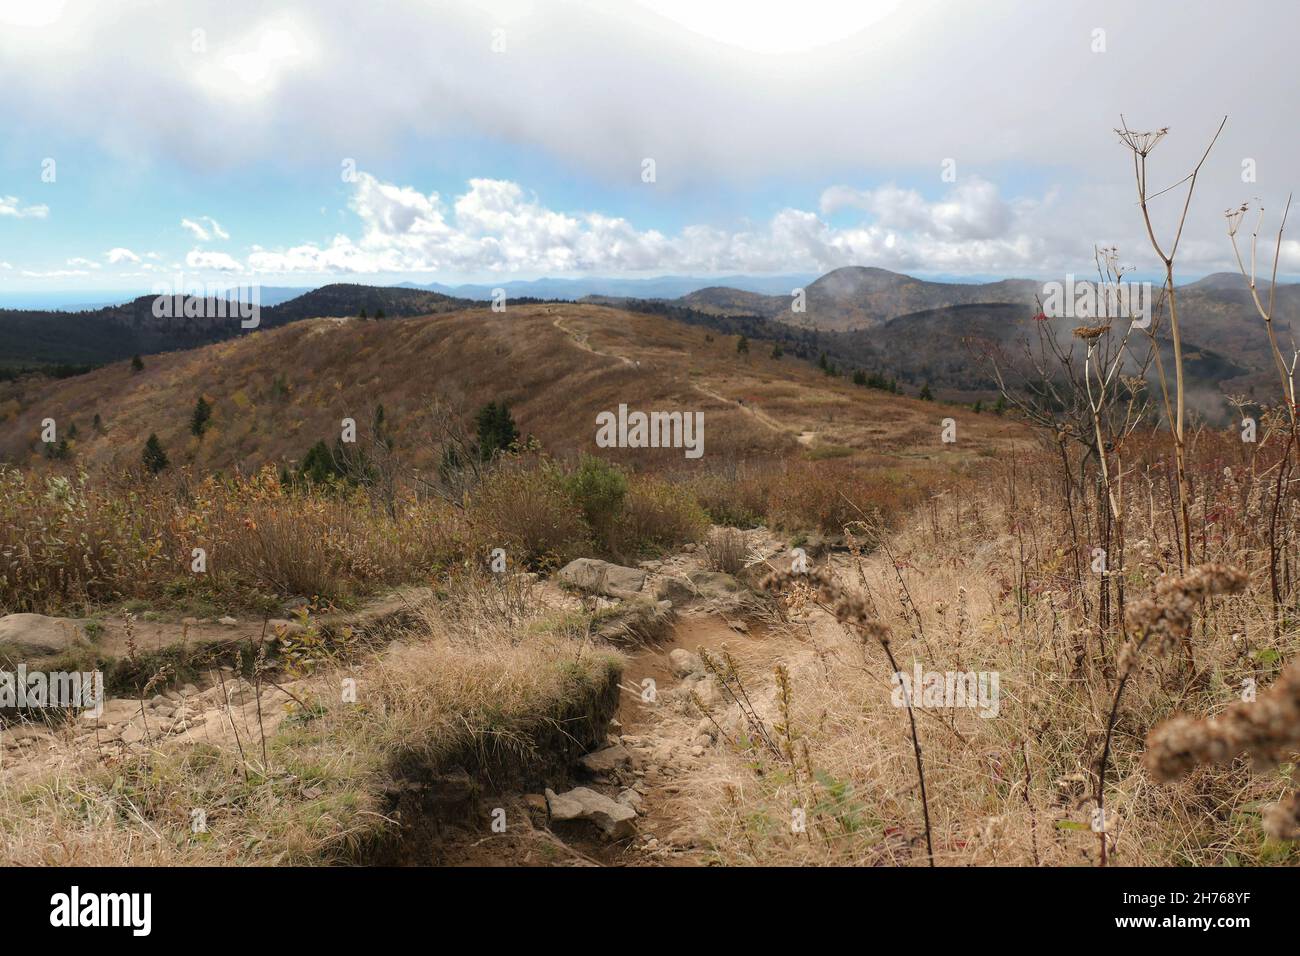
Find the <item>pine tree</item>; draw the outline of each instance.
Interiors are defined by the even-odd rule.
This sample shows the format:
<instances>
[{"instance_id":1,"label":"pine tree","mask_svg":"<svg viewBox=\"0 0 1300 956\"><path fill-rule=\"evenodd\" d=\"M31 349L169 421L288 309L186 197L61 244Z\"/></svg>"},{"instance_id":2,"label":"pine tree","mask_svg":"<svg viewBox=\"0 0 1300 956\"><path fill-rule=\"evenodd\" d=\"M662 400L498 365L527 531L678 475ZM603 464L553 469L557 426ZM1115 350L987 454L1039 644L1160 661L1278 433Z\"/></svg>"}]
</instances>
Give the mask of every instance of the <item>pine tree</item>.
<instances>
[{"instance_id":1,"label":"pine tree","mask_svg":"<svg viewBox=\"0 0 1300 956\"><path fill-rule=\"evenodd\" d=\"M507 402L489 402L477 414L477 430L480 458L485 461L490 460L496 453L508 450L520 437Z\"/></svg>"},{"instance_id":2,"label":"pine tree","mask_svg":"<svg viewBox=\"0 0 1300 956\"><path fill-rule=\"evenodd\" d=\"M131 362L131 366L133 373L138 373L143 370L144 366L140 356L137 354L132 357Z\"/></svg>"},{"instance_id":3,"label":"pine tree","mask_svg":"<svg viewBox=\"0 0 1300 956\"><path fill-rule=\"evenodd\" d=\"M211 407L201 395L197 400L191 417L191 432L201 440L209 425L212 412Z\"/></svg>"},{"instance_id":4,"label":"pine tree","mask_svg":"<svg viewBox=\"0 0 1300 956\"><path fill-rule=\"evenodd\" d=\"M928 381L922 387L918 396L921 400L928 401L933 401L933 396Z\"/></svg>"},{"instance_id":5,"label":"pine tree","mask_svg":"<svg viewBox=\"0 0 1300 956\"><path fill-rule=\"evenodd\" d=\"M146 443L142 457L145 468L152 474L157 474L169 466L168 458L156 434L151 433Z\"/></svg>"},{"instance_id":6,"label":"pine tree","mask_svg":"<svg viewBox=\"0 0 1300 956\"><path fill-rule=\"evenodd\" d=\"M775 360L780 360L784 354L782 349L780 343L774 343L771 353L771 358Z\"/></svg>"},{"instance_id":7,"label":"pine tree","mask_svg":"<svg viewBox=\"0 0 1300 956\"><path fill-rule=\"evenodd\" d=\"M736 349L738 354L743 355L748 355L749 351L749 342L746 336L742 334L738 339Z\"/></svg>"}]
</instances>

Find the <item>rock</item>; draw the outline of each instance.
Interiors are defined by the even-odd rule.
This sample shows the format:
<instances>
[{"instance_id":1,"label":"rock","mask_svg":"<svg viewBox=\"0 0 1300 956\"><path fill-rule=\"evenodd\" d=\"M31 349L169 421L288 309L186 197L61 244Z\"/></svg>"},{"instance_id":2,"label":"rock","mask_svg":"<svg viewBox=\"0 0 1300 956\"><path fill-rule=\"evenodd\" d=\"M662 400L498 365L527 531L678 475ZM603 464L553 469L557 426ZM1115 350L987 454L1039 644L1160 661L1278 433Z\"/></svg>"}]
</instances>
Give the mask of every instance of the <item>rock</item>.
<instances>
[{"instance_id":1,"label":"rock","mask_svg":"<svg viewBox=\"0 0 1300 956\"><path fill-rule=\"evenodd\" d=\"M27 612L0 617L0 645L19 658L38 658L62 653L82 642L85 637L81 621L72 619L51 617Z\"/></svg>"},{"instance_id":2,"label":"rock","mask_svg":"<svg viewBox=\"0 0 1300 956\"><path fill-rule=\"evenodd\" d=\"M223 626L235 626L239 623L235 618L227 615L218 619L217 623Z\"/></svg>"},{"instance_id":3,"label":"rock","mask_svg":"<svg viewBox=\"0 0 1300 956\"><path fill-rule=\"evenodd\" d=\"M181 689L181 694L185 696L191 696L196 695L200 692L197 686L192 683L186 683Z\"/></svg>"},{"instance_id":4,"label":"rock","mask_svg":"<svg viewBox=\"0 0 1300 956\"><path fill-rule=\"evenodd\" d=\"M140 724L132 723L121 730L120 739L125 743L130 744L139 743L145 739L146 734L143 728Z\"/></svg>"},{"instance_id":5,"label":"rock","mask_svg":"<svg viewBox=\"0 0 1300 956\"><path fill-rule=\"evenodd\" d=\"M591 558L580 558L572 561L558 572L558 579L574 587L587 592L601 594L612 597L624 598L642 591L647 575L644 570L626 567Z\"/></svg>"},{"instance_id":6,"label":"rock","mask_svg":"<svg viewBox=\"0 0 1300 956\"><path fill-rule=\"evenodd\" d=\"M614 644L627 645L640 645L653 642L663 637L670 628L673 618L672 604L667 601L657 602L642 597L626 601L615 608L598 614L592 623L594 636Z\"/></svg>"},{"instance_id":7,"label":"rock","mask_svg":"<svg viewBox=\"0 0 1300 956\"><path fill-rule=\"evenodd\" d=\"M168 705L167 698L160 694L158 694L150 699L148 706L152 708L155 708Z\"/></svg>"},{"instance_id":8,"label":"rock","mask_svg":"<svg viewBox=\"0 0 1300 956\"><path fill-rule=\"evenodd\" d=\"M667 600L676 605L683 604L694 599L698 596L689 581L684 578L675 576L664 576L656 583L654 593L656 600Z\"/></svg>"},{"instance_id":9,"label":"rock","mask_svg":"<svg viewBox=\"0 0 1300 956\"><path fill-rule=\"evenodd\" d=\"M544 817L548 812L548 802L545 794L526 794L523 799L525 806L531 815L538 814Z\"/></svg>"},{"instance_id":10,"label":"rock","mask_svg":"<svg viewBox=\"0 0 1300 956\"><path fill-rule=\"evenodd\" d=\"M827 535L813 534L802 545L805 552L810 559L817 559L833 551L843 551L848 550L848 546L842 534Z\"/></svg>"},{"instance_id":11,"label":"rock","mask_svg":"<svg viewBox=\"0 0 1300 956\"><path fill-rule=\"evenodd\" d=\"M558 795L549 788L544 792L552 819L558 821L586 820L592 822L610 839L623 839L634 835L636 813L632 808L586 787L579 787Z\"/></svg>"},{"instance_id":12,"label":"rock","mask_svg":"<svg viewBox=\"0 0 1300 956\"><path fill-rule=\"evenodd\" d=\"M643 795L636 790L630 788L622 790L616 799L620 803L629 807L635 811L639 809L643 802Z\"/></svg>"},{"instance_id":13,"label":"rock","mask_svg":"<svg viewBox=\"0 0 1300 956\"><path fill-rule=\"evenodd\" d=\"M684 678L692 674L703 673L704 667L701 658L696 654L683 648L674 648L669 655L669 664L672 671L677 678Z\"/></svg>"},{"instance_id":14,"label":"rock","mask_svg":"<svg viewBox=\"0 0 1300 956\"><path fill-rule=\"evenodd\" d=\"M593 774L606 774L630 767L632 762L631 753L621 744L616 744L588 754L581 758L579 762L584 769Z\"/></svg>"},{"instance_id":15,"label":"rock","mask_svg":"<svg viewBox=\"0 0 1300 956\"><path fill-rule=\"evenodd\" d=\"M692 554L696 552L698 548L698 545L694 543L687 543L682 546L682 553Z\"/></svg>"},{"instance_id":16,"label":"rock","mask_svg":"<svg viewBox=\"0 0 1300 956\"><path fill-rule=\"evenodd\" d=\"M740 593L744 589L739 581L731 575L720 572L710 571L694 571L687 576L690 583L701 596L706 598L723 597Z\"/></svg>"}]
</instances>

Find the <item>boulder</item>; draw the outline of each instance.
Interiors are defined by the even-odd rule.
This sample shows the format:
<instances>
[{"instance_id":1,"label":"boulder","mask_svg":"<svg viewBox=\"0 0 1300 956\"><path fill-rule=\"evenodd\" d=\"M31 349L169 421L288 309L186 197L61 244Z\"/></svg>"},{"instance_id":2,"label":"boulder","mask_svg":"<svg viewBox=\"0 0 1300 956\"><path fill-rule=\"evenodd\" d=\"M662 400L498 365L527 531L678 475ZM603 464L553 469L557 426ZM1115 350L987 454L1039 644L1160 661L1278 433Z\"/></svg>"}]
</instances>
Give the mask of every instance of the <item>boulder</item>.
<instances>
[{"instance_id":1,"label":"boulder","mask_svg":"<svg viewBox=\"0 0 1300 956\"><path fill-rule=\"evenodd\" d=\"M559 579L565 583L580 590L612 597L623 598L637 594L643 587L648 573L642 569L630 568L591 558L580 558L572 561L558 572Z\"/></svg>"},{"instance_id":2,"label":"boulder","mask_svg":"<svg viewBox=\"0 0 1300 956\"><path fill-rule=\"evenodd\" d=\"M584 769L593 774L606 774L630 767L632 762L631 753L621 743L606 747L586 755L580 759L580 763Z\"/></svg>"},{"instance_id":3,"label":"boulder","mask_svg":"<svg viewBox=\"0 0 1300 956\"><path fill-rule=\"evenodd\" d=\"M612 608L599 612L593 620L593 636L617 645L644 645L661 639L670 629L673 618L673 607L670 601L655 602L643 596L619 604Z\"/></svg>"},{"instance_id":4,"label":"boulder","mask_svg":"<svg viewBox=\"0 0 1300 956\"><path fill-rule=\"evenodd\" d=\"M7 651L22 658L37 658L60 654L79 644L85 635L81 622L73 619L50 617L44 615L28 613L19 613L0 617L0 650Z\"/></svg>"},{"instance_id":5,"label":"boulder","mask_svg":"<svg viewBox=\"0 0 1300 956\"><path fill-rule=\"evenodd\" d=\"M708 571L694 571L688 577L691 585L698 594L705 598L724 597L737 594L744 590L743 586L736 578L731 575L720 572Z\"/></svg>"},{"instance_id":6,"label":"boulder","mask_svg":"<svg viewBox=\"0 0 1300 956\"><path fill-rule=\"evenodd\" d=\"M552 820L559 821L585 820L593 823L610 839L622 839L634 835L636 814L634 809L586 787L579 787L559 795L547 787L545 794Z\"/></svg>"},{"instance_id":7,"label":"boulder","mask_svg":"<svg viewBox=\"0 0 1300 956\"><path fill-rule=\"evenodd\" d=\"M704 667L700 656L683 648L674 648L669 655L669 664L675 676L684 678L692 674L703 673Z\"/></svg>"},{"instance_id":8,"label":"boulder","mask_svg":"<svg viewBox=\"0 0 1300 956\"><path fill-rule=\"evenodd\" d=\"M683 604L697 597L695 590L687 579L675 576L665 576L656 583L654 594L656 600L669 600L675 605Z\"/></svg>"}]
</instances>

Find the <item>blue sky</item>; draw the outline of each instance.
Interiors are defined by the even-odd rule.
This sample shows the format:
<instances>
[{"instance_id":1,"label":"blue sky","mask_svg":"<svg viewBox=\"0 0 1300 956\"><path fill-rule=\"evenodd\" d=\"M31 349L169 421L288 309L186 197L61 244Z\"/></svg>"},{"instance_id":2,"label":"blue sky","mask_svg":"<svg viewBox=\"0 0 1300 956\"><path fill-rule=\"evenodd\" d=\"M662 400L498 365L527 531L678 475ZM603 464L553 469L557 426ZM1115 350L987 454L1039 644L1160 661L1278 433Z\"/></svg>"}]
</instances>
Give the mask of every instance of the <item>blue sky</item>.
<instances>
[{"instance_id":1,"label":"blue sky","mask_svg":"<svg viewBox=\"0 0 1300 956\"><path fill-rule=\"evenodd\" d=\"M1091 273L1094 245L1113 242L1140 275L1156 265L1134 207L1131 168L1112 131L1123 111L1135 127L1172 127L1153 158L1153 182L1170 183L1188 170L1225 113L1231 120L1204 171L1180 256L1187 277L1233 266L1221 212L1249 200L1276 215L1288 191L1298 136L1273 114L1277 102L1295 102L1288 44L1300 17L1287 5L1260 4L1269 31L1208 3L1152 4L990 2L976 7L925 0L688 3L683 0L489 0L477 3L389 3L382 12L340 0L304 3L0 0L0 296L21 291L148 289L182 271L188 281L308 286L326 281L481 281L548 276L822 272L843 265L879 266L920 275L981 278ZM1251 51L1252 71L1214 67L1232 49ZM1282 272L1300 271L1300 245L1285 242ZM1171 229L1177 204L1165 203L1157 225ZM652 183L642 177L646 158L656 163Z\"/></svg>"}]
</instances>

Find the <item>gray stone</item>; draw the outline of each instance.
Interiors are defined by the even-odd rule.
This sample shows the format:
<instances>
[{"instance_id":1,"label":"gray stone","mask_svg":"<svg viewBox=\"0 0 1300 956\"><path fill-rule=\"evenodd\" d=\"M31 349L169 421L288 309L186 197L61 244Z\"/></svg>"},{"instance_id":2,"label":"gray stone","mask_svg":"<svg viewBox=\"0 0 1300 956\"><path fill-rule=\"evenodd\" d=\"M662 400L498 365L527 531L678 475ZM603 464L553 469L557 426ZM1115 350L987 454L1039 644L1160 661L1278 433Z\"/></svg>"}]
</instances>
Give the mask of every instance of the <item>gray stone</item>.
<instances>
[{"instance_id":1,"label":"gray stone","mask_svg":"<svg viewBox=\"0 0 1300 956\"><path fill-rule=\"evenodd\" d=\"M688 578L691 584L700 595L707 598L714 597L720 597L737 594L743 590L741 583L731 575L720 572L710 571L696 571L689 574Z\"/></svg>"},{"instance_id":2,"label":"gray stone","mask_svg":"<svg viewBox=\"0 0 1300 956\"><path fill-rule=\"evenodd\" d=\"M704 666L699 655L683 648L674 648L669 655L669 664L675 676L682 678L703 672Z\"/></svg>"},{"instance_id":3,"label":"gray stone","mask_svg":"<svg viewBox=\"0 0 1300 956\"><path fill-rule=\"evenodd\" d=\"M580 558L572 561L558 572L559 579L567 584L584 591L613 597L624 598L640 592L644 585L647 575L644 570L626 567L591 558Z\"/></svg>"},{"instance_id":4,"label":"gray stone","mask_svg":"<svg viewBox=\"0 0 1300 956\"><path fill-rule=\"evenodd\" d=\"M559 795L547 787L545 794L552 820L561 821L585 820L594 823L609 839L621 839L632 836L635 832L635 810L604 795L585 787L579 787Z\"/></svg>"},{"instance_id":5,"label":"gray stone","mask_svg":"<svg viewBox=\"0 0 1300 956\"><path fill-rule=\"evenodd\" d=\"M656 600L667 600L676 605L685 603L697 597L696 591L685 578L674 576L664 576L656 583L654 593Z\"/></svg>"},{"instance_id":6,"label":"gray stone","mask_svg":"<svg viewBox=\"0 0 1300 956\"><path fill-rule=\"evenodd\" d=\"M631 753L621 744L616 744L588 754L581 758L580 763L588 772L595 774L605 774L630 767L632 762Z\"/></svg>"}]
</instances>

